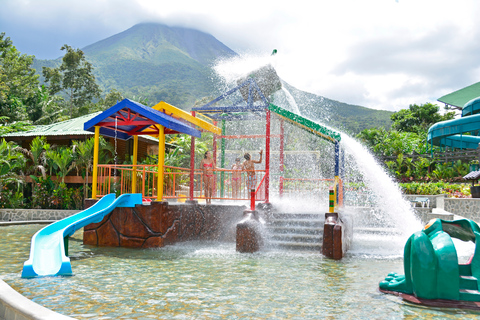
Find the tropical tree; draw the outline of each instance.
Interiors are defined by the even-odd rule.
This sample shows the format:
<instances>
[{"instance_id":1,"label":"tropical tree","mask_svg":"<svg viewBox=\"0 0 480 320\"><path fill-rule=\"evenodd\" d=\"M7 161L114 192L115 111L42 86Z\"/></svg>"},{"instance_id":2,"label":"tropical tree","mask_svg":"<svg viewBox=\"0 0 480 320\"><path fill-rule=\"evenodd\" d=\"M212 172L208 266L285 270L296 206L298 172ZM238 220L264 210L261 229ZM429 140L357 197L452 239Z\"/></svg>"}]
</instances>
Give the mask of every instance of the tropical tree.
<instances>
[{"instance_id":1,"label":"tropical tree","mask_svg":"<svg viewBox=\"0 0 480 320\"><path fill-rule=\"evenodd\" d=\"M452 112L448 112L443 115L439 114L439 106L431 103L426 103L421 105L411 104L408 109L403 109L395 113L391 116L392 124L392 129L404 132L414 132L420 134L426 133L431 125L441 121L453 119L456 113Z\"/></svg>"},{"instance_id":2,"label":"tropical tree","mask_svg":"<svg viewBox=\"0 0 480 320\"><path fill-rule=\"evenodd\" d=\"M51 147L49 143L47 143L46 137L42 136L43 137L35 137L30 144L30 150L22 149L22 151L26 157L30 160L30 164L27 168L27 174L35 174L38 172L40 172L45 180L46 176L46 166L47 162L46 153Z\"/></svg>"},{"instance_id":3,"label":"tropical tree","mask_svg":"<svg viewBox=\"0 0 480 320\"><path fill-rule=\"evenodd\" d=\"M36 88L34 92L34 96L29 99L31 107L27 111L28 117L30 121L37 125L48 124L52 123L60 119L63 110L61 106L63 99L62 97L55 95L51 95L49 91L44 84Z\"/></svg>"},{"instance_id":4,"label":"tropical tree","mask_svg":"<svg viewBox=\"0 0 480 320\"><path fill-rule=\"evenodd\" d=\"M17 146L12 142L6 142L4 138L0 142L0 207L4 207L7 205L12 207L13 201L20 202L23 197L20 186L24 182L21 176L22 170L26 161L18 146ZM16 193L13 193L14 189Z\"/></svg>"},{"instance_id":5,"label":"tropical tree","mask_svg":"<svg viewBox=\"0 0 480 320\"><path fill-rule=\"evenodd\" d=\"M73 48L66 44L60 48L66 52L62 59L62 63L58 68L43 67L43 74L45 81L49 86L50 94L54 95L61 92L68 97L68 104L69 114L71 118L77 115L79 109L96 98L99 98L101 91L97 83L93 74L93 67L91 63L87 61L82 50Z\"/></svg>"},{"instance_id":6,"label":"tropical tree","mask_svg":"<svg viewBox=\"0 0 480 320\"><path fill-rule=\"evenodd\" d=\"M84 141L73 141L72 151L73 149L75 156L74 164L77 170L77 176L79 171L84 179L83 187L84 193L84 199L88 196L87 192L87 188L89 173L93 167L94 140L94 138L91 138Z\"/></svg>"},{"instance_id":7,"label":"tropical tree","mask_svg":"<svg viewBox=\"0 0 480 320\"><path fill-rule=\"evenodd\" d=\"M75 167L72 165L73 159L73 150L69 148L63 148L65 147L55 150L51 150L47 151L46 156L52 160L59 172L59 176L61 177L62 184L64 184L66 175Z\"/></svg>"},{"instance_id":8,"label":"tropical tree","mask_svg":"<svg viewBox=\"0 0 480 320\"><path fill-rule=\"evenodd\" d=\"M35 70L31 66L33 62L34 56L25 55L20 53L13 44L9 37L7 38L3 32L0 35L0 115L8 117L10 121L26 120L26 112L31 102L29 99L34 96L34 92L38 85L38 75L35 74Z\"/></svg>"},{"instance_id":9,"label":"tropical tree","mask_svg":"<svg viewBox=\"0 0 480 320\"><path fill-rule=\"evenodd\" d=\"M32 126L29 122L25 121L18 121L10 122L9 117L5 116L0 116L0 136L12 132L22 131L26 131L31 130Z\"/></svg>"}]
</instances>

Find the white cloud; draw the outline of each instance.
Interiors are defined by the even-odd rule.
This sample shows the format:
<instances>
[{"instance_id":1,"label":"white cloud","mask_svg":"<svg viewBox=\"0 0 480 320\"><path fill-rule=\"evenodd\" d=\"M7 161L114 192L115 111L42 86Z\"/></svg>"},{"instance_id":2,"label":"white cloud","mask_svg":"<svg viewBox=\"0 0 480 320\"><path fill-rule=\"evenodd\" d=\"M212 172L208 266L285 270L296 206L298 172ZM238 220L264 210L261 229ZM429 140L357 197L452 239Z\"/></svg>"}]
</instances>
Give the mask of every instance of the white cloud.
<instances>
[{"instance_id":1,"label":"white cloud","mask_svg":"<svg viewBox=\"0 0 480 320\"><path fill-rule=\"evenodd\" d=\"M0 30L6 32L20 51L44 58L53 58L60 54L59 47L65 43L77 47L82 47L124 30L139 22L152 21L198 29L211 34L237 52L252 55L268 56L274 48L279 49L274 64L279 74L284 80L301 89L344 102L380 109L397 110L413 103L435 102L436 98L480 80L480 66L477 58L479 34L476 27L480 4L473 0L448 1L444 0L364 0L312 1L298 0L294 2L246 0L239 2L180 0L176 1L138 0L3 0L0 15Z\"/></svg>"}]
</instances>

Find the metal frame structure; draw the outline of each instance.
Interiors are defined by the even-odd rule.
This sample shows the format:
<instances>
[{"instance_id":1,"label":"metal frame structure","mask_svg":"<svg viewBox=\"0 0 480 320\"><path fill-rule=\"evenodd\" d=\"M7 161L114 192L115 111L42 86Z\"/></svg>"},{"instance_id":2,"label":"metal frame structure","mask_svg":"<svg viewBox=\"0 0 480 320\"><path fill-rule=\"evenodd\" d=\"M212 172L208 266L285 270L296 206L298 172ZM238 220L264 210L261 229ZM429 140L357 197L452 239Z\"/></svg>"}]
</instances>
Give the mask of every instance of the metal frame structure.
<instances>
[{"instance_id":1,"label":"metal frame structure","mask_svg":"<svg viewBox=\"0 0 480 320\"><path fill-rule=\"evenodd\" d=\"M216 138L221 139L221 162L220 166L224 168L225 160L225 139L230 138L249 138L253 137L266 139L265 150L265 202L269 203L270 179L270 140L273 136L271 134L271 113L273 112L281 118L280 131L280 170L283 174L284 152L284 120L288 121L293 124L330 142L335 144L335 183L340 186L335 188L337 203L343 203L343 190L340 177L341 172L340 165L340 147L339 142L341 138L340 134L308 119L277 106L273 105L263 93L253 77L250 77L237 86L201 107L192 108L192 115L200 113L216 121L222 121L222 130L225 134L225 121L252 120L266 119L265 135L248 136L244 135L228 136L224 135L214 138L214 161L216 161ZM216 106L217 103L243 90L241 99L234 101L231 105L225 106ZM191 159L191 167L194 163L194 139L192 136ZM280 185L280 193L282 193L283 187L283 181L281 178ZM221 184L221 193L223 189L223 178ZM193 199L193 193L191 192L190 198ZM189 190L194 190L192 185ZM248 95L244 94L248 91Z\"/></svg>"}]
</instances>

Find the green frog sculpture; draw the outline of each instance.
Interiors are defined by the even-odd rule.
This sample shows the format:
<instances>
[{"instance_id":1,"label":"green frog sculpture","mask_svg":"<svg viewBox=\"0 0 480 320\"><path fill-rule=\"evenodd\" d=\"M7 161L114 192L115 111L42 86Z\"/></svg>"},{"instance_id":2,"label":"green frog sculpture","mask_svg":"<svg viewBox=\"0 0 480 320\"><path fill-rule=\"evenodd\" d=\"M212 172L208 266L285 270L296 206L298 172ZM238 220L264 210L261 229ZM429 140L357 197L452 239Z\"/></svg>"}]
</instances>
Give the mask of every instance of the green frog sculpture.
<instances>
[{"instance_id":1,"label":"green frog sculpture","mask_svg":"<svg viewBox=\"0 0 480 320\"><path fill-rule=\"evenodd\" d=\"M433 219L425 226L424 230L414 233L408 240L404 249L404 269L405 275L399 275L391 272L385 279L379 283L380 291L395 294L411 302L430 306L467 308L480 309L480 294L479 290L480 272L480 247L476 244L474 254L466 264L459 264L456 250L452 238L459 239L463 241L471 241L477 244L480 238L480 228L474 221L466 219L447 221L439 219Z\"/></svg>"}]
</instances>

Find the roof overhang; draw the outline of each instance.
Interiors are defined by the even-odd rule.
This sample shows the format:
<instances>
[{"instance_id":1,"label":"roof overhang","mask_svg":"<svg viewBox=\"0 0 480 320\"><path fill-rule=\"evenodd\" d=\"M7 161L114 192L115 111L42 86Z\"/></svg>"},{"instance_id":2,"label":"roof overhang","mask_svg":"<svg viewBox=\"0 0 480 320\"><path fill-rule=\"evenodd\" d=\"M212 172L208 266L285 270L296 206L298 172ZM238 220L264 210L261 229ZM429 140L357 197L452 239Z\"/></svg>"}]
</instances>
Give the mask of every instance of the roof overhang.
<instances>
[{"instance_id":1,"label":"roof overhang","mask_svg":"<svg viewBox=\"0 0 480 320\"><path fill-rule=\"evenodd\" d=\"M95 127L100 126L100 135L119 138L117 139L127 140L133 136L138 135L149 135L155 137L159 135L159 125L165 127L165 134L182 133L197 137L201 137L201 132L185 119L177 118L128 99L125 99L88 121L84 125L84 129L93 132Z\"/></svg>"}]
</instances>

